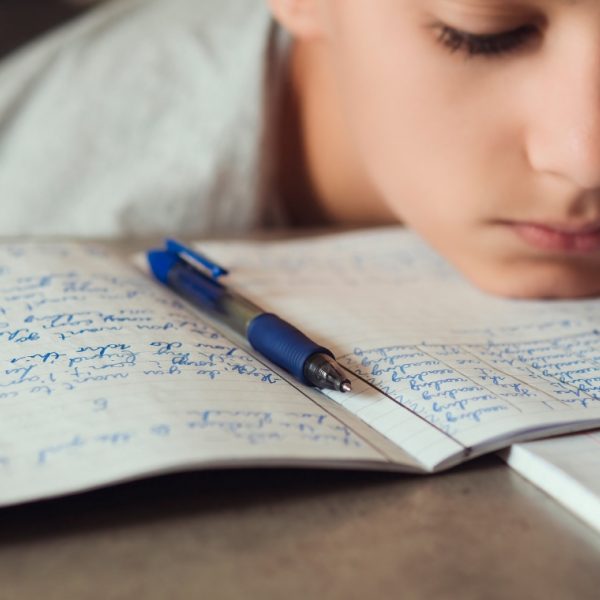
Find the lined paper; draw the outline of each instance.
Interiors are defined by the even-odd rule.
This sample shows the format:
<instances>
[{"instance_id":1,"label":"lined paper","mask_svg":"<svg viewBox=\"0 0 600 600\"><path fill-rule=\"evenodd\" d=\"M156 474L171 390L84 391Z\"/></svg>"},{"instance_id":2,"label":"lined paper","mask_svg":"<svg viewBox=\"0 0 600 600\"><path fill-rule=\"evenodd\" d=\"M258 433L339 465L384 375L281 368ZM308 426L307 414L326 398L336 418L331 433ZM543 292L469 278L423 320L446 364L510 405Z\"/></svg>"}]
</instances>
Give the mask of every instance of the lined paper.
<instances>
[{"instance_id":1,"label":"lined paper","mask_svg":"<svg viewBox=\"0 0 600 600\"><path fill-rule=\"evenodd\" d=\"M95 247L68 245L0 245L0 504L5 504L64 493L133 477L199 465L248 464L313 464L317 461L386 461L385 456L269 368L235 345L188 310L177 297L120 260Z\"/></svg>"},{"instance_id":2,"label":"lined paper","mask_svg":"<svg viewBox=\"0 0 600 600\"><path fill-rule=\"evenodd\" d=\"M397 434L407 410L430 425L428 445L439 446L442 434L470 455L506 445L511 441L600 425L600 302L592 301L533 302L508 300L485 295L466 282L412 233L399 228L321 238L265 244L222 244L202 245L213 256L231 266L231 283L313 335L320 342L332 348L343 365L386 395L374 406L345 405L379 431L401 444L405 443ZM423 454L416 453L419 460L432 464Z\"/></svg>"},{"instance_id":3,"label":"lined paper","mask_svg":"<svg viewBox=\"0 0 600 600\"><path fill-rule=\"evenodd\" d=\"M276 311L334 352L353 378L353 393L320 395L282 377L279 370L253 354L242 342L233 342L205 318L127 261L89 245L15 244L0 247L0 505L51 496L141 476L203 466L272 465L353 466L435 471L519 440L600 426L600 307L597 301L519 302L490 297L474 289L410 233L396 228L297 241L201 244L201 248L231 268L230 282L266 309Z\"/></svg>"}]
</instances>

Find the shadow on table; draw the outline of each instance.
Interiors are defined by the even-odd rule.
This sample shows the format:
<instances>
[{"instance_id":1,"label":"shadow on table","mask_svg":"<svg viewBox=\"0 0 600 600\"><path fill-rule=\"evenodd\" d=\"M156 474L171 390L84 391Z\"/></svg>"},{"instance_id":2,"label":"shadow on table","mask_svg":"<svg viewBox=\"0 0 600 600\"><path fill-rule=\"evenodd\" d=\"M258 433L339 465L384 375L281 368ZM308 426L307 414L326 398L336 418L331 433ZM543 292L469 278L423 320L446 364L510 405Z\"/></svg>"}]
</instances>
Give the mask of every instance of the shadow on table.
<instances>
[{"instance_id":1,"label":"shadow on table","mask_svg":"<svg viewBox=\"0 0 600 600\"><path fill-rule=\"evenodd\" d=\"M204 514L217 514L224 511L245 510L261 505L280 506L291 503L325 500L336 494L340 503L351 502L353 497L385 491L393 493L394 501L401 501L403 494L413 494L434 480L462 477L473 472L495 471L504 467L495 457L483 457L445 473L430 477L392 473L303 469L245 469L198 471L156 477L49 500L0 509L0 546L50 537L123 526L128 526Z\"/></svg>"}]
</instances>

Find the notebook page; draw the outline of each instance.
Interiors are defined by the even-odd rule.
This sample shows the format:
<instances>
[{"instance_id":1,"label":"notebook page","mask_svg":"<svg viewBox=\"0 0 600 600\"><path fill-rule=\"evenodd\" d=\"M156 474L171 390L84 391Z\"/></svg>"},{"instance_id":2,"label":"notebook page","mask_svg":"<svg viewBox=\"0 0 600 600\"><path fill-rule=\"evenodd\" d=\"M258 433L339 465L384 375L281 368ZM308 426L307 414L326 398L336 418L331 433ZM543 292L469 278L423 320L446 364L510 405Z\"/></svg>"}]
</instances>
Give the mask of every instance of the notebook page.
<instances>
[{"instance_id":1,"label":"notebook page","mask_svg":"<svg viewBox=\"0 0 600 600\"><path fill-rule=\"evenodd\" d=\"M368 443L252 356L242 351L186 309L177 297L134 269L97 248L68 245L25 245L0 245L0 505L69 492L142 475L199 465L335 463L339 461L383 463L387 460Z\"/></svg>"},{"instance_id":2,"label":"notebook page","mask_svg":"<svg viewBox=\"0 0 600 600\"><path fill-rule=\"evenodd\" d=\"M231 282L268 309L276 311L334 350L342 364L386 394L397 410L373 407L371 425L381 432L390 428L400 431L405 408L434 426L439 441L441 433L467 453L480 452L507 444L510 440L544 435L551 431L568 431L600 424L600 304L596 301L539 302L507 300L486 295L469 284L413 234L399 227L285 242L201 245L232 269Z\"/></svg>"},{"instance_id":3,"label":"notebook page","mask_svg":"<svg viewBox=\"0 0 600 600\"><path fill-rule=\"evenodd\" d=\"M502 455L511 467L550 495L600 532L600 431L586 433L514 445Z\"/></svg>"}]
</instances>

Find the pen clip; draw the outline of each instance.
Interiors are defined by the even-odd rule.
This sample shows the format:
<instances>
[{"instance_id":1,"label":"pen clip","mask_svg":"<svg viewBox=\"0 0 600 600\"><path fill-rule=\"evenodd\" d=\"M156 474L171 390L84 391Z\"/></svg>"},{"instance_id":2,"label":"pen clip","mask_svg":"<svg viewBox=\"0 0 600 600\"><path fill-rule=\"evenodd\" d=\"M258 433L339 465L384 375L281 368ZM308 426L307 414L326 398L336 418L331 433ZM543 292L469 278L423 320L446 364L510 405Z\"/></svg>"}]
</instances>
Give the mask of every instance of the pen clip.
<instances>
[{"instance_id":1,"label":"pen clip","mask_svg":"<svg viewBox=\"0 0 600 600\"><path fill-rule=\"evenodd\" d=\"M202 254L191 249L176 240L170 239L166 239L166 247L167 251L177 254L181 259L196 267L200 267L203 272L209 271L206 274L216 281L221 277L226 275L230 272Z\"/></svg>"}]
</instances>

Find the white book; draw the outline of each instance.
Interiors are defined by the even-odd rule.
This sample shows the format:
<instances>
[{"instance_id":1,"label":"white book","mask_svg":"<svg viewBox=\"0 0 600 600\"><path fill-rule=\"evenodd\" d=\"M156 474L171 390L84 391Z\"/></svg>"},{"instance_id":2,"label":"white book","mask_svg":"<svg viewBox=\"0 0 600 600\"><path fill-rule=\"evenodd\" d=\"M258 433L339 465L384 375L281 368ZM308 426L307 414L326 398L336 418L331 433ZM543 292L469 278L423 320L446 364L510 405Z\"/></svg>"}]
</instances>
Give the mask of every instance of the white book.
<instances>
[{"instance_id":1,"label":"white book","mask_svg":"<svg viewBox=\"0 0 600 600\"><path fill-rule=\"evenodd\" d=\"M594 301L528 302L493 298L475 289L417 238L400 227L281 242L225 242L200 244L200 248L232 270L228 282L267 310L278 313L321 344L332 349L353 380L353 393L319 392L301 385L251 350L244 341L200 313L126 259L97 246L70 244L11 244L0 246L0 506L45 498L155 474L201 468L277 465L377 469L432 473L523 440L600 427L600 304Z\"/></svg>"},{"instance_id":2,"label":"white book","mask_svg":"<svg viewBox=\"0 0 600 600\"><path fill-rule=\"evenodd\" d=\"M600 532L600 431L584 433L525 443L517 444L500 454L510 466L563 505L588 524Z\"/></svg>"}]
</instances>

